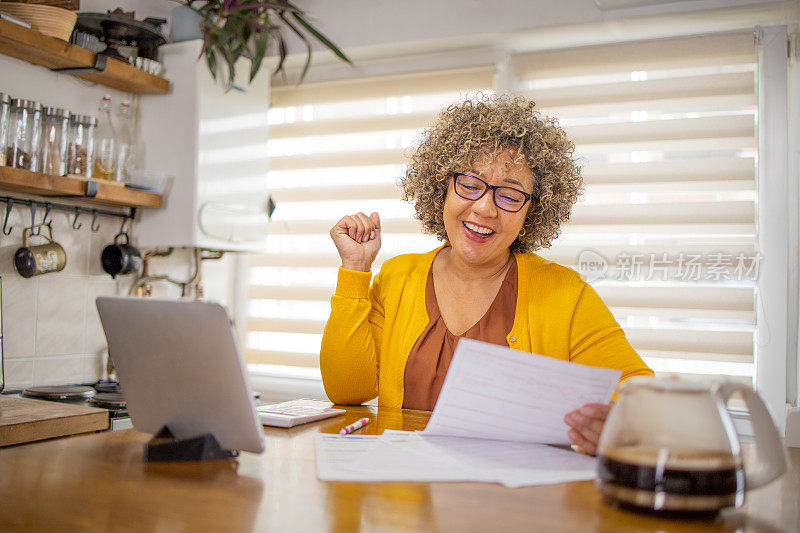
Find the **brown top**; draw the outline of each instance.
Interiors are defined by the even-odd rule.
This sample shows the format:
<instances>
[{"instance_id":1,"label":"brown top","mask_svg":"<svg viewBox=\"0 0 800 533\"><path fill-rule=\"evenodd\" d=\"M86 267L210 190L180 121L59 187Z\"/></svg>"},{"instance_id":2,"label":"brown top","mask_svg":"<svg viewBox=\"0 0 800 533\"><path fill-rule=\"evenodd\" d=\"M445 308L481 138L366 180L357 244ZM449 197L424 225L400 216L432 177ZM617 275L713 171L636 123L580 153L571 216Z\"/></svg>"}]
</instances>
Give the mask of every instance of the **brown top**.
<instances>
[{"instance_id":1,"label":"brown top","mask_svg":"<svg viewBox=\"0 0 800 533\"><path fill-rule=\"evenodd\" d=\"M412 348L405 367L403 408L433 411L458 340L465 337L508 347L507 336L511 330L515 316L518 280L516 260L512 254L512 262L493 302L480 320L461 335L457 336L450 332L444 322L438 304L434 287L432 267L428 274L426 289L426 305L429 323Z\"/></svg>"}]
</instances>

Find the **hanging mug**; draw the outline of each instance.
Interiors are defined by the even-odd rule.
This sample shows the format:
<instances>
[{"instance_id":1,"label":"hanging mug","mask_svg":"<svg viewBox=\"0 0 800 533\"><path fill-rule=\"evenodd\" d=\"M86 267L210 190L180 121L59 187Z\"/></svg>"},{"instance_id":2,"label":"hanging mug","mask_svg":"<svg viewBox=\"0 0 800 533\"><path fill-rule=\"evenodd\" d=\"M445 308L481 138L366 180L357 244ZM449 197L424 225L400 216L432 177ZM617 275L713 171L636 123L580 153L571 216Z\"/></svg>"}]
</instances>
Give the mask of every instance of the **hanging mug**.
<instances>
[{"instance_id":1,"label":"hanging mug","mask_svg":"<svg viewBox=\"0 0 800 533\"><path fill-rule=\"evenodd\" d=\"M129 243L129 237L127 232L122 231L114 237L114 243L105 247L101 255L102 269L114 278L118 275L121 275L137 271L142 263L141 255L138 249ZM124 243L120 242L124 236Z\"/></svg>"},{"instance_id":2,"label":"hanging mug","mask_svg":"<svg viewBox=\"0 0 800 533\"><path fill-rule=\"evenodd\" d=\"M54 241L50 223L24 228L23 233L23 246L16 251L14 258L15 268L21 276L28 278L39 275L63 270L67 260L65 251L62 246ZM28 247L28 238L39 237L46 239L47 243ZM48 229L49 237L43 235L39 233L33 234L34 229L44 227Z\"/></svg>"}]
</instances>

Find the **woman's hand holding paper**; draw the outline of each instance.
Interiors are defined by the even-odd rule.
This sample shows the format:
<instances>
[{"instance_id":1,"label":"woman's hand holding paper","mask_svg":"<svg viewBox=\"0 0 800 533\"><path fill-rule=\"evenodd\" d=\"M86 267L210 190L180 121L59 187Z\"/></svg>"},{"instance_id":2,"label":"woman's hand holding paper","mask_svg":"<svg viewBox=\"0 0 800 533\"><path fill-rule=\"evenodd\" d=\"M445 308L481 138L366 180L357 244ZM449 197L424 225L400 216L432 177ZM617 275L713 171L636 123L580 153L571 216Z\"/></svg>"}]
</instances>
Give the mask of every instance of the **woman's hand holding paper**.
<instances>
[{"instance_id":1,"label":"woman's hand holding paper","mask_svg":"<svg viewBox=\"0 0 800 533\"><path fill-rule=\"evenodd\" d=\"M610 411L612 404L605 404L592 403L584 405L579 409L570 412L566 414L564 420L571 428L568 432L568 436L572 442L586 452L593 455L597 454L597 448L602 430L606 419Z\"/></svg>"}]
</instances>

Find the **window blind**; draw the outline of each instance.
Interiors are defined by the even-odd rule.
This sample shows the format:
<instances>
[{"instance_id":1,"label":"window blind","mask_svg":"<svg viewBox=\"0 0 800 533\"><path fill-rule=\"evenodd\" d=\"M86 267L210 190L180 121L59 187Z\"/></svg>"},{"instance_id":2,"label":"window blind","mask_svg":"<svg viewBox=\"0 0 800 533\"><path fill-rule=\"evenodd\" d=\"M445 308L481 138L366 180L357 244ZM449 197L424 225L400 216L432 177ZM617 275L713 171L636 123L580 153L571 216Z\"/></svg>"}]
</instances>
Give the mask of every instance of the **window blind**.
<instances>
[{"instance_id":1,"label":"window blind","mask_svg":"<svg viewBox=\"0 0 800 533\"><path fill-rule=\"evenodd\" d=\"M251 256L246 358L249 363L317 367L322 330L328 317L340 259L329 236L330 229L344 214L379 211L382 225L382 248L372 268L377 273L383 260L402 253L428 251L439 244L435 238L421 234L419 223L412 218L413 208L403 201L397 182L421 134L442 108L479 91L492 92L494 66L478 66L471 68L334 81L307 83L300 86L272 87L269 117L269 188L277 206L270 225L266 254Z\"/></svg>"},{"instance_id":2,"label":"window blind","mask_svg":"<svg viewBox=\"0 0 800 533\"><path fill-rule=\"evenodd\" d=\"M545 115L557 117L575 144L587 185L585 197L574 207L572 219L551 248L540 255L582 271L614 313L635 348L656 373L677 373L685 376L722 375L752 383L754 375L755 290L760 258L756 251L756 168L757 146L756 52L752 32L668 39L520 54L511 59L520 93L535 101Z\"/></svg>"},{"instance_id":3,"label":"window blind","mask_svg":"<svg viewBox=\"0 0 800 533\"><path fill-rule=\"evenodd\" d=\"M733 33L513 54L511 58L518 92L534 100L546 116L557 117L574 142L587 185L585 195L552 248L538 253L582 272L610 307L636 349L657 373L678 373L685 376L722 375L749 382L754 378L755 293L759 259L756 243L756 55L752 33ZM441 108L473 92L493 89L493 66L310 84L273 88L269 124L270 188L278 206L271 223L267 254L252 257L247 347L247 362L316 367L322 329L327 318L339 260L327 231L345 213L380 211L384 245L372 269L377 272L383 259L405 252L431 250L439 241L422 234L396 183L420 133Z\"/></svg>"}]
</instances>

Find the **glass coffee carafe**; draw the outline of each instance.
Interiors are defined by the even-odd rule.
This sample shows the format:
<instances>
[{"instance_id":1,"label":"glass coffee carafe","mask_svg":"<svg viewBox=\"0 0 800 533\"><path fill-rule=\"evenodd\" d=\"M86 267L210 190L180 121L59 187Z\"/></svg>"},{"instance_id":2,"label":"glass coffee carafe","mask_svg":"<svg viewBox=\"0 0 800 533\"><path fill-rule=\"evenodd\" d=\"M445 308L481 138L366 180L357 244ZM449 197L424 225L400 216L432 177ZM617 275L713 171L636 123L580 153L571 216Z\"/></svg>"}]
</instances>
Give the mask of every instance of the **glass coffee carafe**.
<instances>
[{"instance_id":1,"label":"glass coffee carafe","mask_svg":"<svg viewBox=\"0 0 800 533\"><path fill-rule=\"evenodd\" d=\"M598 472L597 487L607 499L627 505L657 511L698 512L715 512L726 507L738 507L743 503L745 491L762 486L781 476L787 469L786 455L776 428L763 402L750 387L731 381L698 382L666 378L645 378L631 378L620 387L618 399L607 420L598 446ZM727 402L734 393L740 393L747 407L754 432L754 449L744 464L739 437L727 408Z\"/></svg>"}]
</instances>

